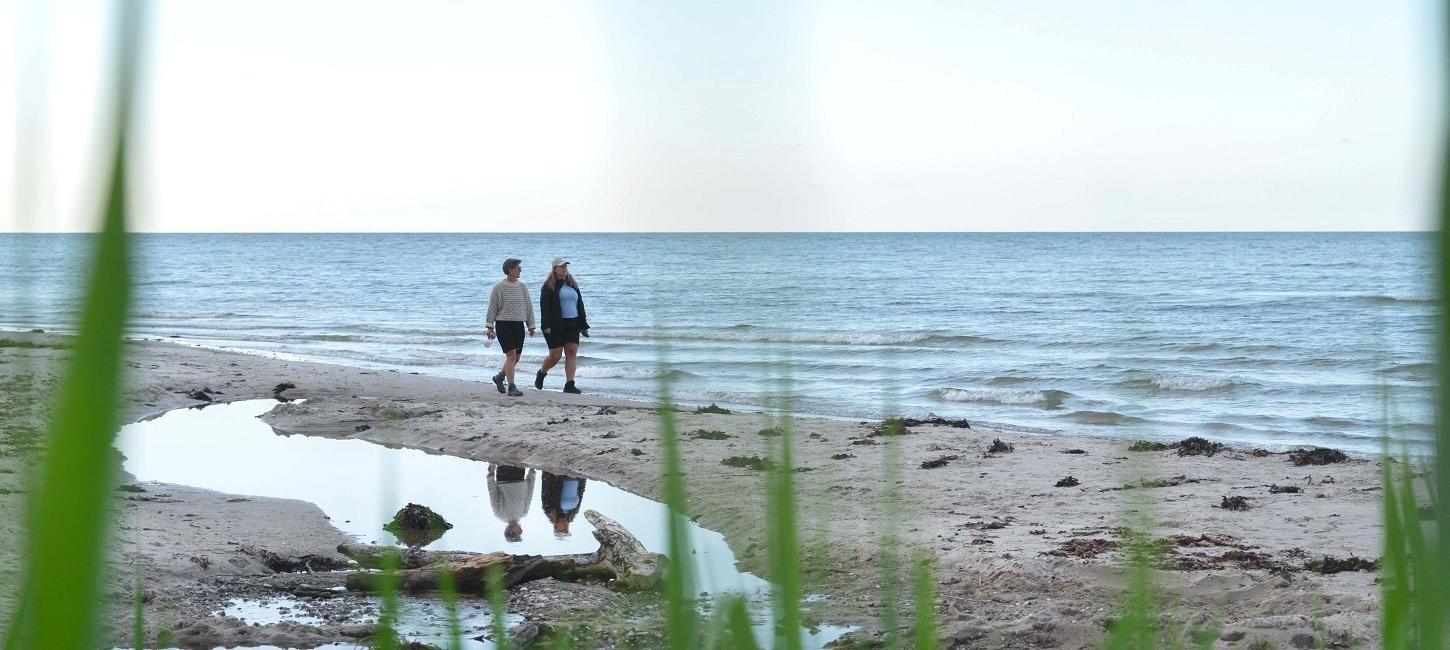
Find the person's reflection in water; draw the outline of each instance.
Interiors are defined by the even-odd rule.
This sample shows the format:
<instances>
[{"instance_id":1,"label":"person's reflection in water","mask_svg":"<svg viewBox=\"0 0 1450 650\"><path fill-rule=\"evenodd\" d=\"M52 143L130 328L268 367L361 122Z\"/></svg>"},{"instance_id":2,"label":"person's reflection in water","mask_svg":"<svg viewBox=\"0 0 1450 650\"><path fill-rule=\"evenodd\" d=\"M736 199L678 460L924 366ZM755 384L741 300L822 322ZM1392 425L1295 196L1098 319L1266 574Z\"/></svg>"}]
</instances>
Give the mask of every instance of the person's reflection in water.
<instances>
[{"instance_id":1,"label":"person's reflection in water","mask_svg":"<svg viewBox=\"0 0 1450 650\"><path fill-rule=\"evenodd\" d=\"M535 481L535 470L512 466L490 464L487 482L491 505L495 516L506 523L504 536L507 542L520 542L522 534L521 520L527 515Z\"/></svg>"},{"instance_id":2,"label":"person's reflection in water","mask_svg":"<svg viewBox=\"0 0 1450 650\"><path fill-rule=\"evenodd\" d=\"M569 525L581 508L586 479L565 475L557 475L544 470L541 492L542 505L546 516L553 524L556 538L567 538L570 534Z\"/></svg>"}]
</instances>

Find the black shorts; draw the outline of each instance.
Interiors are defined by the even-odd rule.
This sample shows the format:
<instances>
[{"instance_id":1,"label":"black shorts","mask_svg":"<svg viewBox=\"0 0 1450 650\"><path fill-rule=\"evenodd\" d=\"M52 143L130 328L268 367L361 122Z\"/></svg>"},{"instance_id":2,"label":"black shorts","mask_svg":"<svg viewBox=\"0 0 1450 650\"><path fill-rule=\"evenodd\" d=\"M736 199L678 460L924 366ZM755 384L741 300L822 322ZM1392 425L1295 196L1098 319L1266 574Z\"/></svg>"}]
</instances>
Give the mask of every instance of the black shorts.
<instances>
[{"instance_id":1,"label":"black shorts","mask_svg":"<svg viewBox=\"0 0 1450 650\"><path fill-rule=\"evenodd\" d=\"M578 344L580 340L580 323L578 318L561 318L558 323L549 333L545 333L545 337L548 348L552 350L561 347L566 343Z\"/></svg>"},{"instance_id":2,"label":"black shorts","mask_svg":"<svg viewBox=\"0 0 1450 650\"><path fill-rule=\"evenodd\" d=\"M525 333L525 327L523 321L495 321L496 333L502 351L506 353L512 351L521 351L524 345Z\"/></svg>"}]
</instances>

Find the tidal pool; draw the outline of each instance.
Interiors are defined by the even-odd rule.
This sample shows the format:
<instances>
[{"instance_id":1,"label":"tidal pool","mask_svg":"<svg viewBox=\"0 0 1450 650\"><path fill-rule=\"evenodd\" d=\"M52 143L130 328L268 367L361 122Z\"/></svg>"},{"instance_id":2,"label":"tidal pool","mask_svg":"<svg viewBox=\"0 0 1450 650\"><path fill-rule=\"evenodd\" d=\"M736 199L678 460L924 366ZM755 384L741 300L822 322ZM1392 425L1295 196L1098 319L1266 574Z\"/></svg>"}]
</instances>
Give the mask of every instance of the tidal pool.
<instances>
[{"instance_id":1,"label":"tidal pool","mask_svg":"<svg viewBox=\"0 0 1450 650\"><path fill-rule=\"evenodd\" d=\"M180 484L235 494L304 500L318 505L337 528L364 543L398 544L382 526L408 502L428 506L455 526L425 549L548 555L590 553L599 547L581 513L590 508L618 521L653 552L667 550L666 506L595 479L529 468L384 446L364 441L280 434L257 418L278 404L272 400L249 400L194 409L182 409L123 427L116 444L126 458L124 468L140 481ZM698 590L715 594L735 592L748 595L761 642L768 642L770 613L768 581L736 569L735 556L721 535L690 522L689 527ZM852 629L846 627L821 626L814 632L802 630L808 647L819 647Z\"/></svg>"}]
</instances>

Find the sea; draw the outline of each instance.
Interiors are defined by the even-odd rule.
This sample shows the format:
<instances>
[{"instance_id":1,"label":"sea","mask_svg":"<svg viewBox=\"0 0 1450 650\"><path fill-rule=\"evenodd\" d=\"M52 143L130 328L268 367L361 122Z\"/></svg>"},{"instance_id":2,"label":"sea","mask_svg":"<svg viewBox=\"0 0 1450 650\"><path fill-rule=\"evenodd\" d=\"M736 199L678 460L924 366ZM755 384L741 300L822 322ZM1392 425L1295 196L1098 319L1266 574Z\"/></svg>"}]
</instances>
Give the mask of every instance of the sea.
<instances>
[{"instance_id":1,"label":"sea","mask_svg":"<svg viewBox=\"0 0 1450 650\"><path fill-rule=\"evenodd\" d=\"M483 335L487 298L507 256L523 259L523 280L535 294L554 257L566 257L582 289L592 330L581 346L577 383L586 393L654 401L666 390L675 403L862 420L892 415L949 417L1012 430L1168 440L1197 435L1245 446L1281 448L1309 443L1374 454L1388 441L1417 444L1431 436L1432 334L1439 307L1431 282L1432 236L1426 233L1079 233L723 234L135 234L136 277L130 335L263 355L469 379L486 392L503 356ZM92 240L88 235L0 235L0 329L74 330ZM546 352L542 336L527 340L518 379L531 400L533 372ZM549 375L547 391L562 388L562 366Z\"/></svg>"}]
</instances>

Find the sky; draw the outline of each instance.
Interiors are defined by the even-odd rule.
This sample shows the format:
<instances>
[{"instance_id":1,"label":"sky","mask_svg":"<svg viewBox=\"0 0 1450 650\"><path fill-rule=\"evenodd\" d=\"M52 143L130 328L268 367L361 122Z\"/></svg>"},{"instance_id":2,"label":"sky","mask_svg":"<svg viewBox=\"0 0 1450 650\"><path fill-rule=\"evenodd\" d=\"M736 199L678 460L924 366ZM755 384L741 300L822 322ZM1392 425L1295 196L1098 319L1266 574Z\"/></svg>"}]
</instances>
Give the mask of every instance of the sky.
<instances>
[{"instance_id":1,"label":"sky","mask_svg":"<svg viewBox=\"0 0 1450 650\"><path fill-rule=\"evenodd\" d=\"M417 0L408 2L152 0L136 114L136 230L165 232L1028 231L1414 230L1431 228L1433 176L1440 134L1440 16L1430 0L1345 1L1179 0L1172 2L1045 0L1032 2L787 0L480 2ZM96 228L112 6L92 0L0 0L0 123L0 227L0 231L90 231Z\"/></svg>"}]
</instances>

